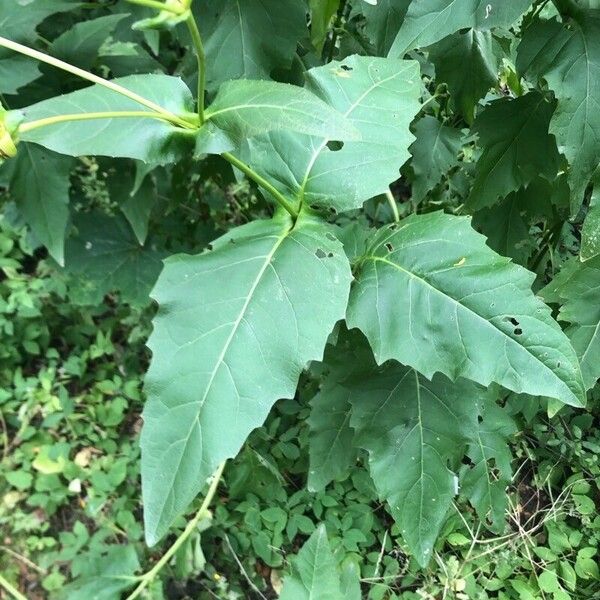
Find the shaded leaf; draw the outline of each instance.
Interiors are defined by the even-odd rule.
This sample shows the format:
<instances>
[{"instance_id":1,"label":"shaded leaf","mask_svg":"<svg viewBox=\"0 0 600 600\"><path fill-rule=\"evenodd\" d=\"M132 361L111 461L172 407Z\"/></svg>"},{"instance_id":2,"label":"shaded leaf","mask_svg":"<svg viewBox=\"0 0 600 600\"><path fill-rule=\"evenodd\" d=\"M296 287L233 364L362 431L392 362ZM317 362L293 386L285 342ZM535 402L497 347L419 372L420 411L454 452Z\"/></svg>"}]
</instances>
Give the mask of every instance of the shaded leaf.
<instances>
[{"instance_id":1,"label":"shaded leaf","mask_svg":"<svg viewBox=\"0 0 600 600\"><path fill-rule=\"evenodd\" d=\"M473 463L470 467L464 467L461 473L461 491L475 508L480 519L494 532L501 533L505 530L507 501L506 489L512 479L512 452L507 440L516 432L516 427L511 417L502 408L490 401L482 409L482 417L476 425L466 453Z\"/></svg>"},{"instance_id":2,"label":"shaded leaf","mask_svg":"<svg viewBox=\"0 0 600 600\"><path fill-rule=\"evenodd\" d=\"M519 48L517 65L521 73L539 79L544 79L557 98L558 103L550 125L550 132L556 136L559 149L566 157L570 164L568 175L572 193L571 210L575 216L581 206L586 188L599 163L598 150L600 143L600 11L582 11L577 23L573 21L563 24L553 21L538 21L526 30Z\"/></svg>"},{"instance_id":3,"label":"shaded leaf","mask_svg":"<svg viewBox=\"0 0 600 600\"><path fill-rule=\"evenodd\" d=\"M322 50L329 31L330 26L333 18L336 14L340 4L340 0L309 0L309 4L311 21L311 42L319 54Z\"/></svg>"},{"instance_id":4,"label":"shaded leaf","mask_svg":"<svg viewBox=\"0 0 600 600\"><path fill-rule=\"evenodd\" d=\"M486 393L473 383L460 379L453 383L438 374L431 382L411 368L393 362L362 377L351 377L341 384L349 389L352 408L352 426L356 431L356 443L369 451L370 472L380 495L387 500L391 512L406 542L420 564L426 567L432 555L433 546L443 524L456 492L456 475L449 469L458 464L466 447L465 441L476 429L478 403L483 401Z\"/></svg>"},{"instance_id":5,"label":"shaded leaf","mask_svg":"<svg viewBox=\"0 0 600 600\"><path fill-rule=\"evenodd\" d=\"M154 249L151 244L140 245L124 217L112 217L99 213L82 213L73 218L78 234L67 239L65 258L66 271L70 278L71 296L76 303L85 304L98 304L107 293L118 291L123 301L142 306L149 304L149 293L161 270L163 253Z\"/></svg>"},{"instance_id":6,"label":"shaded leaf","mask_svg":"<svg viewBox=\"0 0 600 600\"><path fill-rule=\"evenodd\" d=\"M547 396L575 406L585 404L585 394L578 360L567 338L552 317L549 308L532 294L531 288L535 275L499 256L486 246L485 239L470 227L469 219L437 213L411 216L398 226L385 227L373 235L368 253L363 259L351 295L347 316L348 326L360 328L366 335L380 364L392 358L415 368L429 378L438 370L453 379L462 376L484 385L496 382L513 391Z\"/></svg>"},{"instance_id":7,"label":"shaded leaf","mask_svg":"<svg viewBox=\"0 0 600 600\"><path fill-rule=\"evenodd\" d=\"M222 83L228 80L247 79L268 79L275 68L288 68L291 64L298 40L307 34L305 4L296 0L207 0L202 2L194 3L193 9L203 36L207 60L207 82L209 89L214 90Z\"/></svg>"},{"instance_id":8,"label":"shaded leaf","mask_svg":"<svg viewBox=\"0 0 600 600\"><path fill-rule=\"evenodd\" d=\"M426 116L415 123L414 130L416 140L409 149L413 157L411 162L414 174L414 179L412 187L412 196L413 202L418 203L424 199L427 193L437 185L445 174L454 166L458 164L457 156L462 146L462 135L461 131L444 125L434 117Z\"/></svg>"},{"instance_id":9,"label":"shaded leaf","mask_svg":"<svg viewBox=\"0 0 600 600\"><path fill-rule=\"evenodd\" d=\"M437 83L445 82L450 92L453 106L471 124L474 118L476 105L497 82L498 66L498 61L492 49L492 35L490 31L480 31L470 28L467 32L454 34L443 39L432 47L429 54L430 59L435 65Z\"/></svg>"},{"instance_id":10,"label":"shaded leaf","mask_svg":"<svg viewBox=\"0 0 600 600\"><path fill-rule=\"evenodd\" d=\"M555 106L546 100L543 95L537 92L532 92L516 99L503 98L489 104L474 122L473 131L479 135L479 144L484 150L476 165L475 180L468 201L470 207L475 210L493 205L500 198L504 197L523 186L527 186L536 176L542 176L551 181L556 177L559 166L559 157L554 138L548 134L548 127Z\"/></svg>"},{"instance_id":11,"label":"shaded leaf","mask_svg":"<svg viewBox=\"0 0 600 600\"><path fill-rule=\"evenodd\" d=\"M600 377L600 256L582 263L575 258L567 263L551 283L542 292L542 296L549 302L560 303L559 320L570 324L565 333L569 338L579 357L586 389L591 389Z\"/></svg>"},{"instance_id":12,"label":"shaded leaf","mask_svg":"<svg viewBox=\"0 0 600 600\"><path fill-rule=\"evenodd\" d=\"M378 0L376 3L362 2L360 8L366 20L365 27L365 32L373 44L378 55L386 55L390 49L403 21L408 9L411 0Z\"/></svg>"},{"instance_id":13,"label":"shaded leaf","mask_svg":"<svg viewBox=\"0 0 600 600\"><path fill-rule=\"evenodd\" d=\"M72 159L58 155L33 144L20 144L18 153L14 163L10 185L11 194L24 218L38 241L46 247L53 258L60 264L64 264L64 245L67 225L69 217L69 176L73 163Z\"/></svg>"},{"instance_id":14,"label":"shaded leaf","mask_svg":"<svg viewBox=\"0 0 600 600\"><path fill-rule=\"evenodd\" d=\"M119 22L128 16L127 14L114 14L76 23L52 42L50 53L55 57L85 69L90 69L94 62L102 45L115 29Z\"/></svg>"},{"instance_id":15,"label":"shaded leaf","mask_svg":"<svg viewBox=\"0 0 600 600\"><path fill-rule=\"evenodd\" d=\"M512 0L508 2L500 0L413 0L410 5L407 14L390 51L390 56L402 56L413 48L428 46L459 30L469 28L485 31L497 27L505 27L510 25L520 17L531 5L531 0Z\"/></svg>"}]
</instances>

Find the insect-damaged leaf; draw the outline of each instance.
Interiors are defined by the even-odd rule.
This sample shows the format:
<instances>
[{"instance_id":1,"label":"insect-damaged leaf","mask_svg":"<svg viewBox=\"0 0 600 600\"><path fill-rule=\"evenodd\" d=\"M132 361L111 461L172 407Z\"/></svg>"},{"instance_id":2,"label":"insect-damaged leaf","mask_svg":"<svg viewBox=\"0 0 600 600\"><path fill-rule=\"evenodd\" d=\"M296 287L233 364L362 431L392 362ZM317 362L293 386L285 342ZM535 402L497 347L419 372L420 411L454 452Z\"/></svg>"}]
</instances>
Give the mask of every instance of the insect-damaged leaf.
<instances>
[{"instance_id":1,"label":"insect-damaged leaf","mask_svg":"<svg viewBox=\"0 0 600 600\"><path fill-rule=\"evenodd\" d=\"M471 228L469 219L437 213L409 217L398 226L383 228L374 234L367 255L363 257L351 297L347 316L348 326L360 328L370 341L378 364L392 358L415 368L428 378L439 371L453 379L462 375L484 385L496 382L513 391L551 397L576 407L585 404L585 393L579 362L568 339L551 316L549 308L532 294L531 286L536 276L492 251L485 243L485 238Z\"/></svg>"},{"instance_id":2,"label":"insect-damaged leaf","mask_svg":"<svg viewBox=\"0 0 600 600\"><path fill-rule=\"evenodd\" d=\"M168 259L153 294L160 307L149 344L154 356L146 379L147 402L142 437L142 473L146 534L149 543L153 544L165 534L174 518L182 512L200 490L205 480L223 460L235 456L251 431L262 424L275 400L293 397L302 370L309 361L321 359L328 336L337 321L343 317L347 301L351 276L349 264L342 247L325 224L311 217L300 217L294 225L288 216L278 215L273 221L257 221L234 230L215 242L213 250L197 256L177 255Z\"/></svg>"}]
</instances>

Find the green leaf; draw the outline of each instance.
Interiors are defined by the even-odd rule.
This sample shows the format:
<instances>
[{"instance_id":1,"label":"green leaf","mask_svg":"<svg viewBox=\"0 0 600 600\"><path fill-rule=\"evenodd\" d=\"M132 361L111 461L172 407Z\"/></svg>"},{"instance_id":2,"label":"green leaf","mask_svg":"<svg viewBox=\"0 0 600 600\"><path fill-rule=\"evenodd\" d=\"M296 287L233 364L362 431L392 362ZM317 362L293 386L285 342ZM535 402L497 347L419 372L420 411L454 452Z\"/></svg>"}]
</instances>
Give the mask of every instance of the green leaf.
<instances>
[{"instance_id":1,"label":"green leaf","mask_svg":"<svg viewBox=\"0 0 600 600\"><path fill-rule=\"evenodd\" d=\"M465 448L465 440L477 427L477 406L487 393L471 382L461 379L453 383L438 374L430 381L411 368L393 362L381 368L374 368L370 375L350 378L341 384L350 390L350 401L352 405L352 426L356 431L356 444L368 450L371 475L379 493L387 502L404 539L420 564L425 567L431 558L434 543L444 522L457 488L457 477L448 467L459 463Z\"/></svg>"},{"instance_id":2,"label":"green leaf","mask_svg":"<svg viewBox=\"0 0 600 600\"><path fill-rule=\"evenodd\" d=\"M337 565L327 538L326 527L322 523L310 537L298 554L292 561L292 570L289 576L285 578L280 600L343 600L340 584L340 579L337 569Z\"/></svg>"},{"instance_id":3,"label":"green leaf","mask_svg":"<svg viewBox=\"0 0 600 600\"><path fill-rule=\"evenodd\" d=\"M350 407L347 390L340 387L336 383L331 388L325 387L311 402L311 412L308 421L310 428L309 450L310 454L310 465L308 481L308 488L312 491L322 491L329 482L347 475L356 458L356 453L353 443L354 433L350 426Z\"/></svg>"},{"instance_id":4,"label":"green leaf","mask_svg":"<svg viewBox=\"0 0 600 600\"><path fill-rule=\"evenodd\" d=\"M206 0L194 3L193 11L196 16L203 37L207 60L207 82L209 89L214 90L222 83L228 80L247 79L269 79L275 68L289 68L296 49L297 41L307 35L306 16L307 12L305 3L294 0Z\"/></svg>"},{"instance_id":5,"label":"green leaf","mask_svg":"<svg viewBox=\"0 0 600 600\"><path fill-rule=\"evenodd\" d=\"M428 46L459 30L469 28L485 31L498 27L507 27L519 18L531 5L531 0L512 0L508 2L497 0L486 1L478 0L413 0L410 5L404 21L390 50L389 56L402 56L413 48Z\"/></svg>"},{"instance_id":6,"label":"green leaf","mask_svg":"<svg viewBox=\"0 0 600 600\"><path fill-rule=\"evenodd\" d=\"M399 169L409 156L408 148L414 137L409 130L409 125L420 107L418 100L420 89L419 67L416 62L377 58L351 56L343 61L310 70L307 74L307 88L345 116L359 130L361 140L344 142L341 148L327 139L312 138L288 133L275 133L250 139L242 148L242 157L285 195L312 206L321 206L343 211L359 208L367 199L386 192L390 183L398 179Z\"/></svg>"},{"instance_id":7,"label":"green leaf","mask_svg":"<svg viewBox=\"0 0 600 600\"><path fill-rule=\"evenodd\" d=\"M193 138L189 131L178 128L164 121L151 118L123 118L119 117L65 122L35 129L21 134L21 140L34 142L54 151L72 156L97 155L116 157L127 157L158 164L173 162L189 153ZM122 95L99 85L94 85L84 89L43 101L23 109L27 122L65 114L79 114L88 112L131 111L152 112L148 108ZM135 75L112 80L129 90L139 94L177 115L183 115L193 109L193 99L190 91L179 78L157 74Z\"/></svg>"},{"instance_id":8,"label":"green leaf","mask_svg":"<svg viewBox=\"0 0 600 600\"><path fill-rule=\"evenodd\" d=\"M487 242L490 247L501 255L511 258L517 263L525 266L535 247L535 242L529 232L530 228L525 217L528 195L532 186L529 188L520 190L511 194L506 198L490 208L478 211L473 218L473 227L488 238Z\"/></svg>"},{"instance_id":9,"label":"green leaf","mask_svg":"<svg viewBox=\"0 0 600 600\"><path fill-rule=\"evenodd\" d=\"M461 491L475 508L480 519L491 530L500 534L505 530L507 500L506 489L512 479L512 455L508 440L516 431L516 426L512 419L503 409L493 402L482 405L481 417L476 425L467 450L467 454L473 465L466 467L461 471Z\"/></svg>"},{"instance_id":10,"label":"green leaf","mask_svg":"<svg viewBox=\"0 0 600 600\"><path fill-rule=\"evenodd\" d=\"M333 18L336 14L340 4L340 0L309 0L309 4L311 20L311 42L318 53L321 53Z\"/></svg>"},{"instance_id":11,"label":"green leaf","mask_svg":"<svg viewBox=\"0 0 600 600\"><path fill-rule=\"evenodd\" d=\"M152 211L158 201L156 186L151 177L143 176L140 182L133 181L133 178L121 177L117 180L113 180L109 181L110 185L111 198L115 201L119 203L121 210L127 219L140 245L144 244L148 234L148 228Z\"/></svg>"},{"instance_id":12,"label":"green leaf","mask_svg":"<svg viewBox=\"0 0 600 600\"><path fill-rule=\"evenodd\" d=\"M549 286L542 290L542 296L549 302L556 302L562 304L558 319L571 325L565 331L579 357L586 389L591 389L600 377L600 256L582 263L574 258L565 265Z\"/></svg>"},{"instance_id":13,"label":"green leaf","mask_svg":"<svg viewBox=\"0 0 600 600\"><path fill-rule=\"evenodd\" d=\"M375 3L362 1L360 10L366 18L365 28L365 32L375 47L377 54L383 56L387 54L390 49L404 19L408 9L411 0L379 0Z\"/></svg>"},{"instance_id":14,"label":"green leaf","mask_svg":"<svg viewBox=\"0 0 600 600\"><path fill-rule=\"evenodd\" d=\"M0 57L0 93L9 94L16 94L18 90L38 78L41 74L36 63L25 57L17 55L6 58Z\"/></svg>"},{"instance_id":15,"label":"green leaf","mask_svg":"<svg viewBox=\"0 0 600 600\"><path fill-rule=\"evenodd\" d=\"M470 29L464 33L456 33L442 40L433 46L430 50L429 56L435 67L437 83L446 83L450 92L453 106L471 125L475 115L475 108L479 100L485 96L487 92L497 84L498 62L492 47L492 35L490 31L481 31Z\"/></svg>"},{"instance_id":16,"label":"green leaf","mask_svg":"<svg viewBox=\"0 0 600 600\"><path fill-rule=\"evenodd\" d=\"M53 41L50 53L55 57L85 69L90 69L94 62L102 45L113 32L119 22L129 16L125 14L115 14L84 21L75 24Z\"/></svg>"},{"instance_id":17,"label":"green leaf","mask_svg":"<svg viewBox=\"0 0 600 600\"><path fill-rule=\"evenodd\" d=\"M337 321L344 316L351 277L350 268L342 247L325 224L311 217L301 217L294 226L286 215L278 215L273 221L257 221L234 230L214 243L213 250L197 256L180 255L169 258L153 294L160 307L149 343L153 358L146 380L147 401L142 436L142 476L147 541L152 545L165 534L174 518L183 511L200 490L205 480L224 459L235 456L251 430L262 424L275 400L293 397L301 371L309 361L320 359L328 336Z\"/></svg>"},{"instance_id":18,"label":"green leaf","mask_svg":"<svg viewBox=\"0 0 600 600\"><path fill-rule=\"evenodd\" d=\"M69 276L72 300L80 304L98 304L108 292L119 291L123 301L136 305L145 306L149 301L149 293L161 270L163 253L155 250L149 242L144 246L140 245L124 217L111 217L100 213L93 212L79 214L73 219L78 234L68 239L66 246L66 271Z\"/></svg>"},{"instance_id":19,"label":"green leaf","mask_svg":"<svg viewBox=\"0 0 600 600\"><path fill-rule=\"evenodd\" d=\"M107 552L101 556L95 552L82 553L78 558L80 564L86 559L80 575L74 582L62 588L61 595L66 600L117 600L121 597L122 592L133 586L137 582L133 578L134 574L140 567L136 552L132 545L114 545L107 547Z\"/></svg>"},{"instance_id":20,"label":"green leaf","mask_svg":"<svg viewBox=\"0 0 600 600\"><path fill-rule=\"evenodd\" d=\"M241 80L223 83L214 101L207 110L205 115L209 122L201 131L197 139L196 153L201 154L209 151L216 153L235 149L246 138L270 131L287 130L339 140L360 139L359 131L338 112L308 90L300 87L278 82ZM217 143L215 148L215 135Z\"/></svg>"},{"instance_id":21,"label":"green leaf","mask_svg":"<svg viewBox=\"0 0 600 600\"><path fill-rule=\"evenodd\" d=\"M556 322L552 319L549 308L534 296L530 288L536 276L488 249L484 238L470 227L469 219L437 213L412 216L402 222L379 230L372 238L369 252L360 262L356 281L351 294L347 318L349 326L359 328L366 334L379 364L392 358L415 368L429 378L438 370L452 379L463 376L486 386L494 381L513 391L551 397L575 406L584 406L585 394L580 368L574 350Z\"/></svg>"},{"instance_id":22,"label":"green leaf","mask_svg":"<svg viewBox=\"0 0 600 600\"><path fill-rule=\"evenodd\" d=\"M559 157L554 138L547 133L554 106L538 92L532 92L516 99L503 98L489 104L474 122L473 131L479 135L479 145L483 148L483 152L476 165L475 180L468 201L469 206L474 210L491 206L510 193L528 185L533 179L540 175L551 181L556 177L559 167Z\"/></svg>"},{"instance_id":23,"label":"green leaf","mask_svg":"<svg viewBox=\"0 0 600 600\"><path fill-rule=\"evenodd\" d=\"M66 228L69 217L69 176L73 163L72 159L61 156L32 144L20 144L18 153L14 162L10 186L11 195L15 200L18 208L38 241L45 246L50 254L60 265L64 265L64 247Z\"/></svg>"},{"instance_id":24,"label":"green leaf","mask_svg":"<svg viewBox=\"0 0 600 600\"><path fill-rule=\"evenodd\" d=\"M431 189L439 183L445 173L458 164L458 154L462 146L462 135L461 131L444 125L434 117L426 116L416 122L414 127L415 141L409 149L413 157L411 162L414 174L414 179L412 189L412 199L414 203L420 203Z\"/></svg>"},{"instance_id":25,"label":"green leaf","mask_svg":"<svg viewBox=\"0 0 600 600\"><path fill-rule=\"evenodd\" d=\"M581 233L581 260L586 261L594 258L600 255L600 179L595 184L589 207L583 226Z\"/></svg>"},{"instance_id":26,"label":"green leaf","mask_svg":"<svg viewBox=\"0 0 600 600\"><path fill-rule=\"evenodd\" d=\"M600 11L583 11L577 22L571 21L562 25L555 21L538 21L526 30L519 48L517 66L521 73L546 81L558 100L558 104L550 125L550 132L555 135L560 150L570 163L569 182L572 193L571 206L572 214L576 215L583 201L585 189L598 165L598 148L600 144L600 113L598 101L600 94Z\"/></svg>"}]
</instances>

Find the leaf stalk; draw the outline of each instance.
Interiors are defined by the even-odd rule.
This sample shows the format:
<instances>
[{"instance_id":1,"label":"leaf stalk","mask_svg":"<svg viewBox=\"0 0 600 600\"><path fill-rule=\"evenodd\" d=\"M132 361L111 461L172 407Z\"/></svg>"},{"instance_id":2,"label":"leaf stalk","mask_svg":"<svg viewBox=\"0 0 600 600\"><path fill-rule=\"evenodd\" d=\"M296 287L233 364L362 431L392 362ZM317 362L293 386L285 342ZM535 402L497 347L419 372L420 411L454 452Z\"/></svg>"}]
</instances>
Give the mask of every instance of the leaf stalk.
<instances>
[{"instance_id":1,"label":"leaf stalk","mask_svg":"<svg viewBox=\"0 0 600 600\"><path fill-rule=\"evenodd\" d=\"M289 202L287 198L270 183L246 164L229 152L225 152L221 154L221 156L245 174L256 183L270 193L279 204L295 219L298 217L298 210Z\"/></svg>"},{"instance_id":2,"label":"leaf stalk","mask_svg":"<svg viewBox=\"0 0 600 600\"><path fill-rule=\"evenodd\" d=\"M138 597L149 584L155 579L158 574L169 561L196 528L202 519L209 515L209 507L215 494L223 472L226 462L223 462L218 468L214 475L206 496L199 510L180 535L172 545L151 570L141 576L140 582L133 592L127 596L126 600L133 600Z\"/></svg>"},{"instance_id":3,"label":"leaf stalk","mask_svg":"<svg viewBox=\"0 0 600 600\"><path fill-rule=\"evenodd\" d=\"M201 35L194 16L191 11L186 21L192 40L198 64L198 73L197 108L201 126L205 121L205 98L206 76L206 57Z\"/></svg>"},{"instance_id":4,"label":"leaf stalk","mask_svg":"<svg viewBox=\"0 0 600 600\"><path fill-rule=\"evenodd\" d=\"M19 133L25 133L40 128L67 122L119 118L147 118L165 121L174 125L188 129L198 129L194 125L179 118L175 121L163 114L149 111L110 111L106 112L99 112L68 114L58 115L50 117L22 123L19 128Z\"/></svg>"}]
</instances>

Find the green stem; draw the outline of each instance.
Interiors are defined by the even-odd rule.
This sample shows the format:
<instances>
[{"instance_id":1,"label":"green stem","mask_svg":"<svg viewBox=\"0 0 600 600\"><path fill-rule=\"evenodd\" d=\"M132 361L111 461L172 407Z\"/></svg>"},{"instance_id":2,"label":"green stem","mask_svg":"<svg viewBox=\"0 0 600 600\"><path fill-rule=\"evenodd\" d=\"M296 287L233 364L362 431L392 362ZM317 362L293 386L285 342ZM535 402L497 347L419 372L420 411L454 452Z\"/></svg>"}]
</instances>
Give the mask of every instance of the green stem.
<instances>
[{"instance_id":1,"label":"green stem","mask_svg":"<svg viewBox=\"0 0 600 600\"><path fill-rule=\"evenodd\" d=\"M143 111L115 111L111 112L105 112L83 113L59 115L23 123L19 127L19 133L23 133L43 127L67 122L104 119L121 118L148 118L166 121L175 125L184 126L188 129L197 129L193 124L178 120L175 122L166 116L155 112Z\"/></svg>"},{"instance_id":2,"label":"green stem","mask_svg":"<svg viewBox=\"0 0 600 600\"><path fill-rule=\"evenodd\" d=\"M197 93L198 113L201 126L205 121L205 116L204 112L206 79L206 58L203 44L200 32L197 25L193 12L190 11L190 15L186 21L192 40L197 59L198 67L198 88Z\"/></svg>"},{"instance_id":3,"label":"green stem","mask_svg":"<svg viewBox=\"0 0 600 600\"><path fill-rule=\"evenodd\" d=\"M185 10L184 8L178 9L174 7L168 6L162 2L155 0L125 0L130 3L147 7L155 9L160 11L164 11L172 13L176 15L181 15Z\"/></svg>"},{"instance_id":4,"label":"green stem","mask_svg":"<svg viewBox=\"0 0 600 600\"><path fill-rule=\"evenodd\" d=\"M16 600L27 600L27 598L23 595L9 582L0 574L0 587L4 589Z\"/></svg>"},{"instance_id":5,"label":"green stem","mask_svg":"<svg viewBox=\"0 0 600 600\"><path fill-rule=\"evenodd\" d=\"M86 80L99 85L124 96L150 109L167 117L169 120L182 126L186 126L185 121L161 106L112 81L106 80L82 69L26 46L0 36L0 46L50 65L80 77Z\"/></svg>"},{"instance_id":6,"label":"green stem","mask_svg":"<svg viewBox=\"0 0 600 600\"><path fill-rule=\"evenodd\" d=\"M387 189L386 196L394 217L394 222L397 223L400 221L400 217L397 204L391 190Z\"/></svg>"},{"instance_id":7,"label":"green stem","mask_svg":"<svg viewBox=\"0 0 600 600\"><path fill-rule=\"evenodd\" d=\"M242 161L233 155L225 151L221 156L245 174L263 188L271 194L274 198L294 219L298 217L298 212L294 206L271 184Z\"/></svg>"},{"instance_id":8,"label":"green stem","mask_svg":"<svg viewBox=\"0 0 600 600\"><path fill-rule=\"evenodd\" d=\"M214 475L206 496L200 508L194 517L188 524L185 529L173 544L151 570L144 574L140 579L140 583L131 594L125 600L133 600L138 597L147 586L155 579L157 575L168 562L196 528L201 520L209 514L209 506L215 494L226 463L224 462L219 467Z\"/></svg>"}]
</instances>

